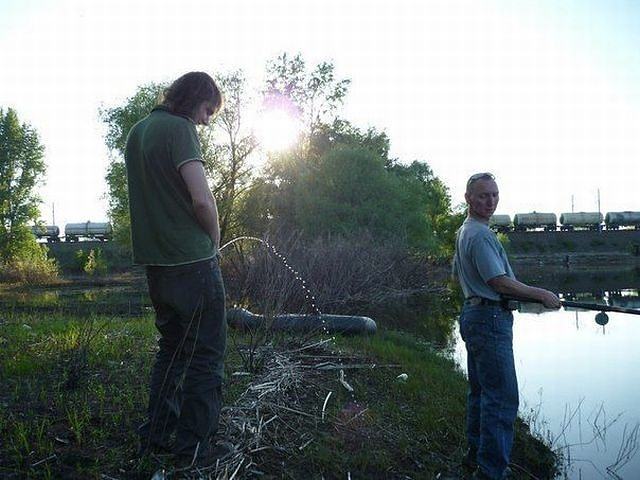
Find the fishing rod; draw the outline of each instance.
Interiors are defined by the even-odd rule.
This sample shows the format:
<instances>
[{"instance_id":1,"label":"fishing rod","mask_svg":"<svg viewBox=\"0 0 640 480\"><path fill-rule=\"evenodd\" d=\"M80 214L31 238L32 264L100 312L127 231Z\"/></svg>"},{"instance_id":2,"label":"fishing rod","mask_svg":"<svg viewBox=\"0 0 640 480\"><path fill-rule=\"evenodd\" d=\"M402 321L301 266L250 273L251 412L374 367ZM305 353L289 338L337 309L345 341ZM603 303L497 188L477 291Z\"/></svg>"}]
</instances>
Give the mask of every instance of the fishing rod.
<instances>
[{"instance_id":1,"label":"fishing rod","mask_svg":"<svg viewBox=\"0 0 640 480\"><path fill-rule=\"evenodd\" d=\"M636 309L610 305L590 303L585 303L565 300L561 300L562 307L568 307L605 312L605 311L623 313L627 314L640 315L640 309Z\"/></svg>"},{"instance_id":2,"label":"fishing rod","mask_svg":"<svg viewBox=\"0 0 640 480\"><path fill-rule=\"evenodd\" d=\"M636 309L604 304L588 303L565 300L561 300L560 302L563 307L576 308L587 310L590 310L602 312L607 312L605 311L637 315L640 315L640 309ZM541 304L542 302L531 299L518 298L514 297L504 297L507 302L532 303L536 303Z\"/></svg>"}]
</instances>

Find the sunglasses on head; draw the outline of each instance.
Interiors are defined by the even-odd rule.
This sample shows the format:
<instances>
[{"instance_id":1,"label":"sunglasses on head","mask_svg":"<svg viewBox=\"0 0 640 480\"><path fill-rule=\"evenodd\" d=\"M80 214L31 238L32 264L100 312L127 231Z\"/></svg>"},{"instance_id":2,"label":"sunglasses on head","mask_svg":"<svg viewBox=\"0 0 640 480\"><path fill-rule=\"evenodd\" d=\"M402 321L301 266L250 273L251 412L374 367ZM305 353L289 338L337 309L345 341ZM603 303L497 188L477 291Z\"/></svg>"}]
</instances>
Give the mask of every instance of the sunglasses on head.
<instances>
[{"instance_id":1,"label":"sunglasses on head","mask_svg":"<svg viewBox=\"0 0 640 480\"><path fill-rule=\"evenodd\" d=\"M475 182L481 179L484 179L495 180L495 176L492 174L488 172L485 172L481 173L477 173L471 176L468 181L467 183L467 187L468 187Z\"/></svg>"}]
</instances>

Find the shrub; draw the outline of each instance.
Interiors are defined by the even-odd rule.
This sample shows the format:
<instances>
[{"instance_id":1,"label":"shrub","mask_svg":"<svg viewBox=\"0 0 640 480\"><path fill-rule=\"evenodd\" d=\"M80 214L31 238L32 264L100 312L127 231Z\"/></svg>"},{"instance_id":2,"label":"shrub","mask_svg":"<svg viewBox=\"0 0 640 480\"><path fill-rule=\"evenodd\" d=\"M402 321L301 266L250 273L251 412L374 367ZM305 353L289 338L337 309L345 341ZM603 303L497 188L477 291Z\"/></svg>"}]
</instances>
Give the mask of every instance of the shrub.
<instances>
[{"instance_id":1,"label":"shrub","mask_svg":"<svg viewBox=\"0 0 640 480\"><path fill-rule=\"evenodd\" d=\"M74 260L73 264L74 270L78 271L79 272L84 270L84 266L86 265L88 255L89 254L85 253L81 248L74 253Z\"/></svg>"},{"instance_id":2,"label":"shrub","mask_svg":"<svg viewBox=\"0 0 640 480\"><path fill-rule=\"evenodd\" d=\"M95 249L91 249L88 254L83 269L87 274L92 275L104 275L107 271L107 263L100 248Z\"/></svg>"},{"instance_id":3,"label":"shrub","mask_svg":"<svg viewBox=\"0 0 640 480\"><path fill-rule=\"evenodd\" d=\"M498 240L502 245L505 250L508 254L511 250L511 243L509 237L505 234L506 233L500 232L498 233L497 234L497 238Z\"/></svg>"},{"instance_id":4,"label":"shrub","mask_svg":"<svg viewBox=\"0 0 640 480\"><path fill-rule=\"evenodd\" d=\"M14 282L32 285L48 283L58 278L58 266L56 260L48 257L48 247L38 244L34 240L33 244L21 249L20 254L0 264L0 280L4 282Z\"/></svg>"}]
</instances>

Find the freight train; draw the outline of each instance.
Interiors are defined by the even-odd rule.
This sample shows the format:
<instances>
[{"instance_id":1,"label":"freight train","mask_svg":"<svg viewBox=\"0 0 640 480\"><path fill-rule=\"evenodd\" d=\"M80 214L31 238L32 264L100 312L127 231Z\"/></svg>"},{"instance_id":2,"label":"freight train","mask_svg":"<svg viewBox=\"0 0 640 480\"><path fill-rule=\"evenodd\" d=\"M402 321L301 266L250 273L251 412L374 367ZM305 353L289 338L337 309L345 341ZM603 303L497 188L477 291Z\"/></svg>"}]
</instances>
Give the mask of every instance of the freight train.
<instances>
[{"instance_id":1,"label":"freight train","mask_svg":"<svg viewBox=\"0 0 640 480\"><path fill-rule=\"evenodd\" d=\"M111 240L113 232L111 224L107 222L92 222L88 221L83 223L69 223L65 225L64 236L60 238L60 230L58 226L54 225L35 225L31 227L32 233L39 239L45 240L49 243L59 242L63 237L66 242L76 242L84 239L106 241Z\"/></svg>"},{"instance_id":2,"label":"freight train","mask_svg":"<svg viewBox=\"0 0 640 480\"><path fill-rule=\"evenodd\" d=\"M634 211L624 211L622 212L609 212L604 216L599 212L565 212L560 215L559 220L555 213L543 213L539 212L523 213L516 213L512 220L510 216L502 214L494 215L490 218L489 225L494 231L504 233L513 231L517 232L541 230L545 231L604 230L632 229L640 230L640 212Z\"/></svg>"}]
</instances>

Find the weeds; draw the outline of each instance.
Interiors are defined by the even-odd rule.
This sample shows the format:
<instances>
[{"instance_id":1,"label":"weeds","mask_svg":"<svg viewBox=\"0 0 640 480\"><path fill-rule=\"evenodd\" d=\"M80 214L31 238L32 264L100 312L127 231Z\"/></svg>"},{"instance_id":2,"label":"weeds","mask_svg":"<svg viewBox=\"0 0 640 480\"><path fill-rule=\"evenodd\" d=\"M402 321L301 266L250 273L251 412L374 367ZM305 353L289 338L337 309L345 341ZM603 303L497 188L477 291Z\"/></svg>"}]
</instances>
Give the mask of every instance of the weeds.
<instances>
[{"instance_id":1,"label":"weeds","mask_svg":"<svg viewBox=\"0 0 640 480\"><path fill-rule=\"evenodd\" d=\"M36 285L45 284L55 280L58 275L58 265L55 259L49 257L49 250L47 246L36 243L35 238L29 234L29 238L23 243L18 243L18 248L10 254L0 259L0 282L9 283L17 283L25 285Z\"/></svg>"}]
</instances>

